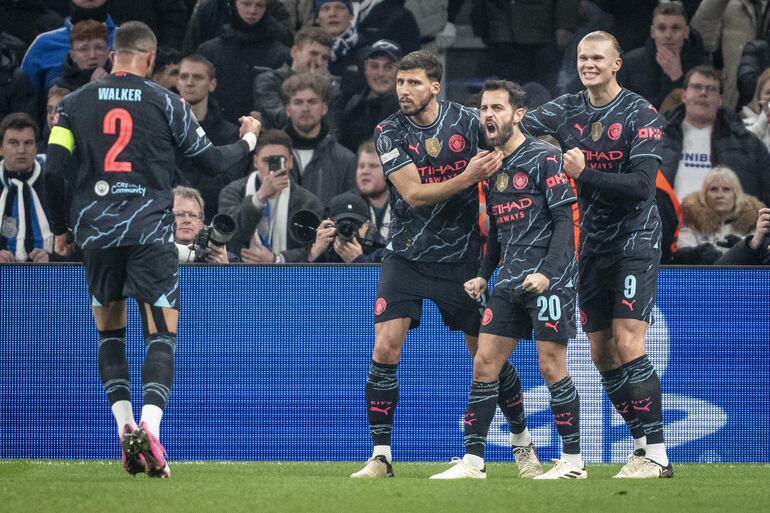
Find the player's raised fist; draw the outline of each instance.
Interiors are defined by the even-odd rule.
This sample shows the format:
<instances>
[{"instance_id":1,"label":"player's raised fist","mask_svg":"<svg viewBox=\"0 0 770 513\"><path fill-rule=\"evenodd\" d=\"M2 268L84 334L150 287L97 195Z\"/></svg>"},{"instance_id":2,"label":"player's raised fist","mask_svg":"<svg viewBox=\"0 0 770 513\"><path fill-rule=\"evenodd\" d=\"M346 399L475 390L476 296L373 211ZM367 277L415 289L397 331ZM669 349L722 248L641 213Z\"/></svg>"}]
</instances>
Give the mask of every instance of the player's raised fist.
<instances>
[{"instance_id":1,"label":"player's raised fist","mask_svg":"<svg viewBox=\"0 0 770 513\"><path fill-rule=\"evenodd\" d=\"M577 179L585 168L585 157L583 153L579 148L575 147L563 154L563 170L570 178Z\"/></svg>"},{"instance_id":2,"label":"player's raised fist","mask_svg":"<svg viewBox=\"0 0 770 513\"><path fill-rule=\"evenodd\" d=\"M242 137L247 133L252 133L258 137L261 130L261 125L260 121L251 116L243 116L239 118L240 128L240 137Z\"/></svg>"}]
</instances>

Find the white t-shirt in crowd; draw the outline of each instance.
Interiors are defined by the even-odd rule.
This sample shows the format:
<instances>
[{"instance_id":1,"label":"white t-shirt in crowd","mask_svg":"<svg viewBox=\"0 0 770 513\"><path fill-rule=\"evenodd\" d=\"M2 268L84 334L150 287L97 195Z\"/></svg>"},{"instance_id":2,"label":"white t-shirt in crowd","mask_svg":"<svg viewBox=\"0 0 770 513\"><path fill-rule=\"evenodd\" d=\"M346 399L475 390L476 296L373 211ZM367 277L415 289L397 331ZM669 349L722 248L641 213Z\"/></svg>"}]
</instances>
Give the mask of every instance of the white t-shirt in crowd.
<instances>
[{"instance_id":1,"label":"white t-shirt in crowd","mask_svg":"<svg viewBox=\"0 0 770 513\"><path fill-rule=\"evenodd\" d=\"M712 127L697 128L683 120L682 124L683 136L682 152L674 184L674 191L680 200L692 192L699 191L706 175L711 169L711 164L710 160Z\"/></svg>"}]
</instances>

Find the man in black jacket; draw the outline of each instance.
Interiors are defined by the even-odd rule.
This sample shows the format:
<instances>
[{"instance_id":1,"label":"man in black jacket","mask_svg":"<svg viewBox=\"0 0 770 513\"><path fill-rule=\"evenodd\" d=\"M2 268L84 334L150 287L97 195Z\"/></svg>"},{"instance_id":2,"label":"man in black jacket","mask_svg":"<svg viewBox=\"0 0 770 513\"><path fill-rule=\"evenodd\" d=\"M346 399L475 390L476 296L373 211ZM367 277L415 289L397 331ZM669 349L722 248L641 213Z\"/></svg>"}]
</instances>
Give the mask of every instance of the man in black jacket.
<instances>
[{"instance_id":1,"label":"man in black jacket","mask_svg":"<svg viewBox=\"0 0 770 513\"><path fill-rule=\"evenodd\" d=\"M630 51L623 56L624 63L619 73L619 82L625 87L644 97L657 108L674 88L682 88L685 73L697 65L709 63L709 57L703 46L701 37L698 33L689 29L684 8L678 2L667 2L659 5L654 11L650 34L644 46Z\"/></svg>"},{"instance_id":2,"label":"man in black jacket","mask_svg":"<svg viewBox=\"0 0 770 513\"><path fill-rule=\"evenodd\" d=\"M216 70L213 64L201 55L194 54L184 58L180 63L178 86L182 98L189 103L194 114L212 142L217 145L229 144L239 139L239 128L223 118L217 103L210 95L217 87ZM184 182L199 191L203 197L205 208L205 222L209 222L218 210L218 200L220 192L225 185L244 176L248 167L248 159L244 158L235 165L214 176L207 175L195 162L178 155L176 161Z\"/></svg>"},{"instance_id":3,"label":"man in black jacket","mask_svg":"<svg viewBox=\"0 0 770 513\"><path fill-rule=\"evenodd\" d=\"M211 61L218 69L219 86L214 95L221 106L225 119L234 123L238 118L252 111L251 92L256 73L254 67L278 68L290 60L289 49L279 41L280 26L267 11L267 0L231 0L233 12L230 24L221 35L200 45L198 52Z\"/></svg>"},{"instance_id":4,"label":"man in black jacket","mask_svg":"<svg viewBox=\"0 0 770 513\"><path fill-rule=\"evenodd\" d=\"M366 85L348 101L343 112L340 127L340 142L351 151L356 151L361 143L370 138L377 124L399 109L398 100L396 94L396 68L402 56L401 47L395 42L384 39L376 42L362 52Z\"/></svg>"},{"instance_id":5,"label":"man in black jacket","mask_svg":"<svg viewBox=\"0 0 770 513\"><path fill-rule=\"evenodd\" d=\"M292 220L299 211L312 211L319 219L323 214L323 206L316 196L293 181L288 173L293 161L291 140L284 132L273 129L264 132L258 141L253 162L255 170L246 177L231 183L222 190L219 201L220 211L237 219L237 228L230 243L231 250L241 257L242 262L252 264L265 263L304 262L307 257L307 244L293 236L291 225Z\"/></svg>"},{"instance_id":6,"label":"man in black jacket","mask_svg":"<svg viewBox=\"0 0 770 513\"><path fill-rule=\"evenodd\" d=\"M291 171L291 176L294 181L312 192L326 205L334 196L355 188L356 155L337 142L336 137L330 133L326 119L328 108L326 100L328 93L328 83L324 78L312 73L292 75L283 84L284 95L287 100L286 110L289 121L287 132L292 140L294 148L294 165Z\"/></svg>"},{"instance_id":7,"label":"man in black jacket","mask_svg":"<svg viewBox=\"0 0 770 513\"><path fill-rule=\"evenodd\" d=\"M328 65L334 40L319 27L306 27L297 32L294 45L290 48L291 58L291 64L285 64L279 68L259 74L254 81L253 102L255 110L261 113L263 122L267 128L285 129L287 122L284 99L281 90L283 82L290 76L298 73L313 72L328 76ZM335 91L339 89L336 80L331 86L331 97L336 96Z\"/></svg>"},{"instance_id":8,"label":"man in black jacket","mask_svg":"<svg viewBox=\"0 0 770 513\"><path fill-rule=\"evenodd\" d=\"M663 127L662 163L661 167L664 175L681 201L688 193L699 190L706 173L715 165L726 165L737 174L745 193L758 197L765 205L770 203L770 155L764 144L752 133L747 130L736 116L722 107L722 78L720 72L708 66L698 66L688 72L684 80L683 104L669 113Z\"/></svg>"}]
</instances>

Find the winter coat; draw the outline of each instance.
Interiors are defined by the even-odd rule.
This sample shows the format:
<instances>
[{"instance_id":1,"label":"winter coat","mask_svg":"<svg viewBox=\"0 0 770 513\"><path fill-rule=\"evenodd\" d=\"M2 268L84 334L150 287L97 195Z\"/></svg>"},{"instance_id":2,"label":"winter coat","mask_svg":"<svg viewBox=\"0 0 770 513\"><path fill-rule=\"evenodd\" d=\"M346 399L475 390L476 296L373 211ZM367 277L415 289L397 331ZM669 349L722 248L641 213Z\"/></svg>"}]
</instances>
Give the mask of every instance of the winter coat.
<instances>
[{"instance_id":1,"label":"winter coat","mask_svg":"<svg viewBox=\"0 0 770 513\"><path fill-rule=\"evenodd\" d=\"M422 39L433 39L444 27L448 21L448 0L406 0L405 7L411 11L417 22Z\"/></svg>"},{"instance_id":2,"label":"winter coat","mask_svg":"<svg viewBox=\"0 0 770 513\"><path fill-rule=\"evenodd\" d=\"M64 22L64 17L48 7L46 0L0 1L0 32L4 32L21 40L23 46L22 54L38 35L61 27Z\"/></svg>"},{"instance_id":3,"label":"winter coat","mask_svg":"<svg viewBox=\"0 0 770 513\"><path fill-rule=\"evenodd\" d=\"M315 19L314 0L280 0L288 12L290 25L293 32L295 32L306 26L313 26Z\"/></svg>"},{"instance_id":4,"label":"winter coat","mask_svg":"<svg viewBox=\"0 0 770 513\"><path fill-rule=\"evenodd\" d=\"M295 73L289 64L285 64L279 68L258 73L254 81L253 94L253 103L254 109L262 114L264 128L270 128L285 129L288 123L282 91L282 83ZM340 81L338 77L328 75L329 83L329 88L326 101L329 108L326 118L327 124L332 131L337 129L341 107Z\"/></svg>"},{"instance_id":5,"label":"winter coat","mask_svg":"<svg viewBox=\"0 0 770 513\"><path fill-rule=\"evenodd\" d=\"M0 44L0 121L8 114L16 112L25 112L34 116L35 108L35 99L34 90L30 81L26 75L19 69L18 64L13 53L4 45Z\"/></svg>"},{"instance_id":6,"label":"winter coat","mask_svg":"<svg viewBox=\"0 0 770 513\"><path fill-rule=\"evenodd\" d=\"M54 79L61 76L66 58L70 49L70 34L72 27L71 19L67 17L64 26L58 29L41 34L33 42L23 59L21 67L23 71L31 81L36 93L40 95L52 85ZM104 23L108 31L108 44L112 47L113 36L116 26L109 15Z\"/></svg>"},{"instance_id":7,"label":"winter coat","mask_svg":"<svg viewBox=\"0 0 770 513\"><path fill-rule=\"evenodd\" d=\"M239 254L241 249L249 246L251 240L263 215L263 209L255 207L251 195L245 195L248 176L231 183L222 190L219 200L219 212L232 216L237 221L237 229L230 242L229 246L234 253ZM303 210L309 210L313 212L321 219L324 214L324 208L319 199L306 189L292 182L290 189L288 211L288 224L295 214ZM286 262L302 262L307 261L308 244L298 240L291 234L291 229L287 227L289 231L287 238L287 249L281 253ZM257 175L256 191L261 184Z\"/></svg>"},{"instance_id":8,"label":"winter coat","mask_svg":"<svg viewBox=\"0 0 770 513\"><path fill-rule=\"evenodd\" d=\"M644 46L630 51L623 56L623 64L618 74L618 82L624 87L644 97L657 108L674 88L682 88L684 83L684 76L689 70L698 65L710 63L710 58L703 47L701 38L695 31L691 31L689 38L685 41L681 51L681 59L683 75L675 81L671 80L656 61L656 42L649 36Z\"/></svg>"},{"instance_id":9,"label":"winter coat","mask_svg":"<svg viewBox=\"0 0 770 513\"><path fill-rule=\"evenodd\" d=\"M110 0L108 11L118 25L128 21L135 20L143 22L149 26L157 36L159 45L167 46L181 50L187 26L188 17L186 7L183 0Z\"/></svg>"},{"instance_id":10,"label":"winter coat","mask_svg":"<svg viewBox=\"0 0 770 513\"><path fill-rule=\"evenodd\" d=\"M291 176L294 181L310 191L320 199L323 205L327 205L333 197L344 192L355 189L356 183L355 179L357 164L357 159L355 154L340 144L334 135L329 134L317 144L314 150L312 158L306 165L302 174L300 176L298 158L294 158L295 164L291 172Z\"/></svg>"},{"instance_id":11,"label":"winter coat","mask_svg":"<svg viewBox=\"0 0 770 513\"><path fill-rule=\"evenodd\" d=\"M711 166L722 165L727 166L736 173L746 194L754 195L767 205L770 200L770 153L757 136L747 130L738 118L723 108L720 108L712 131L711 154ZM685 112L685 105L680 105L670 112L664 122L664 135L661 149L663 174L670 183L674 185L682 150L683 138L682 128Z\"/></svg>"},{"instance_id":12,"label":"winter coat","mask_svg":"<svg viewBox=\"0 0 770 513\"><path fill-rule=\"evenodd\" d=\"M370 45L381 39L389 39L399 44L404 55L419 49L421 40L419 28L412 12L404 7L405 0L384 0L369 11L364 19L358 19L359 46Z\"/></svg>"},{"instance_id":13,"label":"winter coat","mask_svg":"<svg viewBox=\"0 0 770 513\"><path fill-rule=\"evenodd\" d=\"M232 15L230 0L200 0L190 18L184 40L183 47L183 54L194 53L201 44L222 34L230 22ZM278 41L289 47L293 44L293 32L288 12L280 0L268 0L265 16L270 15L277 23L275 36Z\"/></svg>"},{"instance_id":14,"label":"winter coat","mask_svg":"<svg viewBox=\"0 0 770 513\"><path fill-rule=\"evenodd\" d=\"M252 109L251 92L255 76L255 66L277 69L290 61L290 53L288 48L276 40L272 29L278 25L266 14L258 24L265 24L266 30L251 32L236 31L228 27L222 35L204 43L199 47L198 52L206 57L215 65L218 85L212 96L216 98L220 105L225 119L236 124L238 118L249 113Z\"/></svg>"},{"instance_id":15,"label":"winter coat","mask_svg":"<svg viewBox=\"0 0 770 513\"><path fill-rule=\"evenodd\" d=\"M763 39L758 39L749 42L744 46L738 66L737 71L737 87L739 96L738 105L744 106L750 103L753 99L758 79L762 73L770 64L770 43Z\"/></svg>"},{"instance_id":16,"label":"winter coat","mask_svg":"<svg viewBox=\"0 0 770 513\"><path fill-rule=\"evenodd\" d=\"M399 103L395 93L386 95L370 95L370 90L367 86L363 91L352 97L344 109L340 125L340 143L350 150L355 153L361 143L373 137L373 132L377 124L399 109Z\"/></svg>"},{"instance_id":17,"label":"winter coat","mask_svg":"<svg viewBox=\"0 0 770 513\"><path fill-rule=\"evenodd\" d=\"M183 184L197 189L201 194L204 200L205 210L205 219L208 223L218 211L218 205L220 192L227 184L244 176L249 168L249 157L244 157L241 161L227 169L221 170L220 174L213 176L206 173L197 167L192 159L186 159L177 153L176 164L182 175ZM239 127L223 119L218 103L213 98L209 97L208 110L204 119L198 121L212 143L217 146L231 144L239 139Z\"/></svg>"},{"instance_id":18,"label":"winter coat","mask_svg":"<svg viewBox=\"0 0 770 513\"><path fill-rule=\"evenodd\" d=\"M487 11L488 29L488 39L490 43L513 43L519 45L546 45L555 43L555 33L556 29L575 31L580 20L579 0L521 0L513 2L494 0L483 0Z\"/></svg>"},{"instance_id":19,"label":"winter coat","mask_svg":"<svg viewBox=\"0 0 770 513\"><path fill-rule=\"evenodd\" d=\"M677 250L674 256L674 262L680 264L712 264L731 247L739 242L747 235L753 232L756 226L759 209L765 206L758 199L747 194L743 201L738 204L734 215L724 218L700 201L700 192L695 192L686 196L682 203L682 225L677 242Z\"/></svg>"},{"instance_id":20,"label":"winter coat","mask_svg":"<svg viewBox=\"0 0 770 513\"><path fill-rule=\"evenodd\" d=\"M770 237L766 238L758 250L754 250L749 246L749 242L753 239L753 235L749 235L736 244L720 257L715 263L715 265L770 265L770 251L767 246L770 245Z\"/></svg>"},{"instance_id":21,"label":"winter coat","mask_svg":"<svg viewBox=\"0 0 770 513\"><path fill-rule=\"evenodd\" d=\"M721 48L725 86L723 96L724 100L723 104L726 108L735 109L738 101L737 80L737 69L743 47L748 42L758 38L764 33L763 26L763 14L753 0L703 0L692 19L690 25L702 35L705 49L712 53Z\"/></svg>"},{"instance_id":22,"label":"winter coat","mask_svg":"<svg viewBox=\"0 0 770 513\"><path fill-rule=\"evenodd\" d=\"M80 70L68 54L63 67L62 75L53 81L52 86L61 87L69 91L73 91L90 82L95 69L90 69ZM105 65L106 72L109 72L111 68L110 62L108 60Z\"/></svg>"},{"instance_id":23,"label":"winter coat","mask_svg":"<svg viewBox=\"0 0 770 513\"><path fill-rule=\"evenodd\" d=\"M770 150L770 127L768 124L767 116L764 112L757 115L755 113L753 117L744 117L743 121L747 129L758 137L765 145L769 152ZM743 110L748 110L745 106Z\"/></svg>"}]
</instances>

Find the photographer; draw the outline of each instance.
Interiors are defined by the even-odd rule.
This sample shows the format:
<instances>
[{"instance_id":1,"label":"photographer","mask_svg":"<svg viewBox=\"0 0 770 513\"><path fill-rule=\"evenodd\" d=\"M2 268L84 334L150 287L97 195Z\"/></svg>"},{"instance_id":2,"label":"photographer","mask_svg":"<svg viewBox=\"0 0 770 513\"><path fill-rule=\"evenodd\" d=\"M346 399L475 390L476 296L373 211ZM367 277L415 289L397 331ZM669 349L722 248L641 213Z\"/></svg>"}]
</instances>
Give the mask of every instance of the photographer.
<instances>
[{"instance_id":1,"label":"photographer","mask_svg":"<svg viewBox=\"0 0 770 513\"><path fill-rule=\"evenodd\" d=\"M203 221L204 201L199 191L190 187L178 186L173 189L174 198L173 211L176 220L175 241L178 250L180 263L200 262L225 264L238 261L237 256L228 252L226 245L220 246L209 242L206 248L198 251L193 247L196 238L204 227Z\"/></svg>"},{"instance_id":2,"label":"photographer","mask_svg":"<svg viewBox=\"0 0 770 513\"><path fill-rule=\"evenodd\" d=\"M360 195L352 191L341 194L331 199L329 206L328 218L321 221L317 229L315 241L308 252L307 261L313 263L330 263L334 262L355 263L377 263L381 261L383 244L377 230L369 224L369 209L367 203Z\"/></svg>"},{"instance_id":3,"label":"photographer","mask_svg":"<svg viewBox=\"0 0 770 513\"><path fill-rule=\"evenodd\" d=\"M292 141L285 132L278 130L265 130L257 142L253 163L255 170L246 177L228 184L219 195L219 211L230 215L236 219L238 227L230 244L245 263L270 263L301 262L306 260L307 252L306 244L290 236L289 222L298 211L307 210L320 217L324 207L316 196L293 181L288 172L293 166Z\"/></svg>"}]
</instances>

